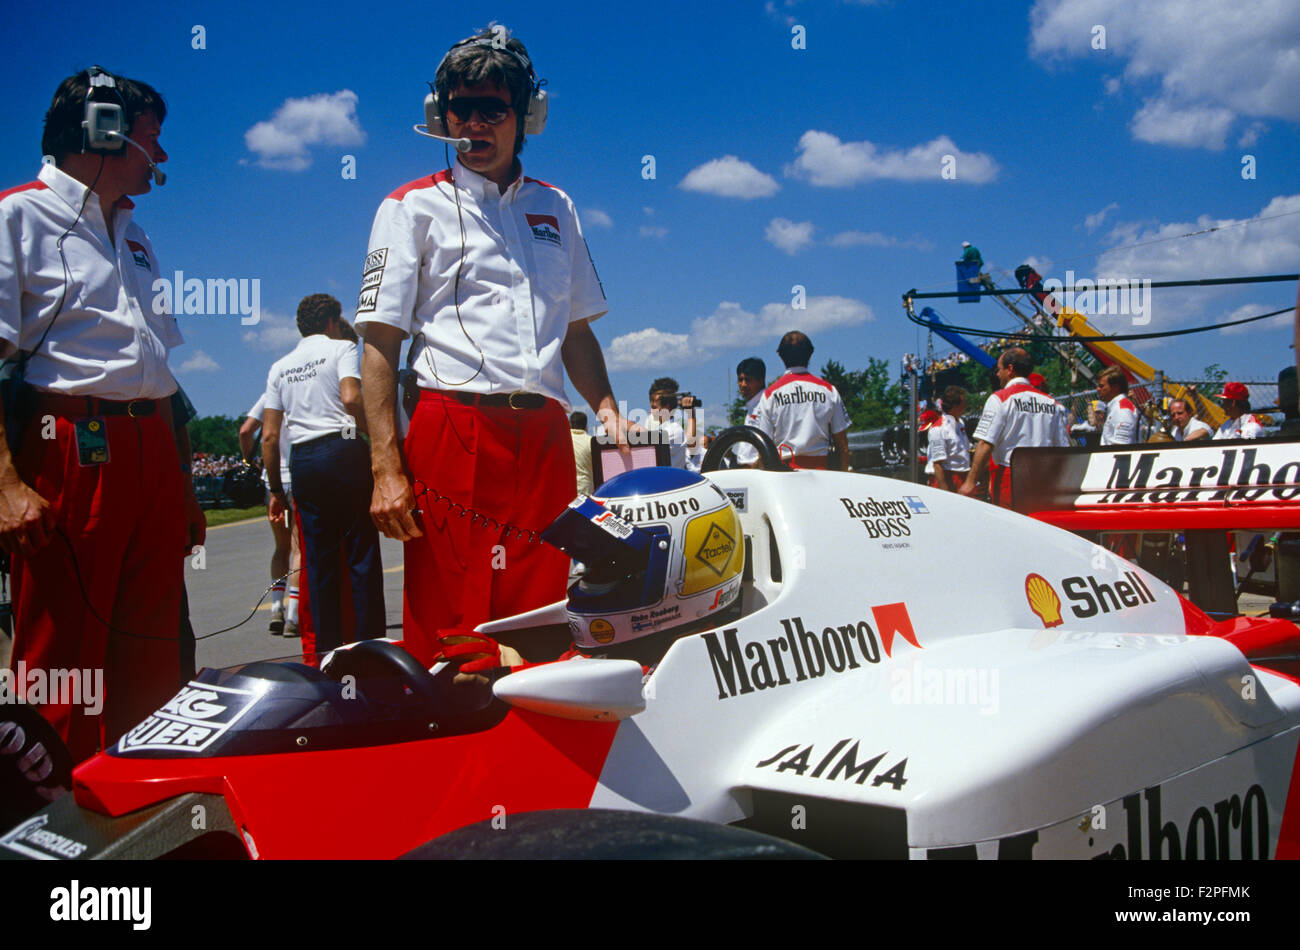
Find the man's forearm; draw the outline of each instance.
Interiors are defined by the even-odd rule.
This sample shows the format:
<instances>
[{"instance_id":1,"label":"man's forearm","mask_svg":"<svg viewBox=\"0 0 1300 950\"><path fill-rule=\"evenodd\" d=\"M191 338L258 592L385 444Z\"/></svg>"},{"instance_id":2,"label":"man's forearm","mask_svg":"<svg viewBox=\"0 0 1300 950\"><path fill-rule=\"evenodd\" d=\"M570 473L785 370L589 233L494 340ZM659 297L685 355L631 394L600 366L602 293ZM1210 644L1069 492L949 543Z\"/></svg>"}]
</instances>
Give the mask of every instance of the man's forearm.
<instances>
[{"instance_id":1,"label":"man's forearm","mask_svg":"<svg viewBox=\"0 0 1300 950\"><path fill-rule=\"evenodd\" d=\"M580 321L570 324L561 349L561 356L570 380L578 392L599 416L603 410L618 414L601 349L587 321Z\"/></svg>"},{"instance_id":2,"label":"man's forearm","mask_svg":"<svg viewBox=\"0 0 1300 950\"><path fill-rule=\"evenodd\" d=\"M402 463L396 428L397 375L396 370L397 356L401 343L399 339L374 343L368 339L364 342L362 360L362 397L365 420L369 431L372 462L374 471L402 469Z\"/></svg>"},{"instance_id":3,"label":"man's forearm","mask_svg":"<svg viewBox=\"0 0 1300 950\"><path fill-rule=\"evenodd\" d=\"M980 473L986 470L993 447L990 443L980 440L976 444L973 455L971 468L967 475L965 485L973 486L977 483Z\"/></svg>"}]
</instances>

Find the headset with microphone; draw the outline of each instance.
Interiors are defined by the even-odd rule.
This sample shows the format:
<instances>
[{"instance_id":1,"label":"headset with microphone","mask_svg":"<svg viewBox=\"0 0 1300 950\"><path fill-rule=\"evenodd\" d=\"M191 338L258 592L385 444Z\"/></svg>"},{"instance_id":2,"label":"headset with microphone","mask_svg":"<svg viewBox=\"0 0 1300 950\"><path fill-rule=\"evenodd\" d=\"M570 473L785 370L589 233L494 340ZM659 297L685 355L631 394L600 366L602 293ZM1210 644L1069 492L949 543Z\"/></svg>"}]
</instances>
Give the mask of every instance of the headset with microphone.
<instances>
[{"instance_id":1,"label":"headset with microphone","mask_svg":"<svg viewBox=\"0 0 1300 950\"><path fill-rule=\"evenodd\" d=\"M545 81L538 80L530 60L527 56L504 45L495 34L492 38L476 37L458 43L452 47L439 63L438 71L450 55L458 49L468 46L486 46L510 54L527 73L530 90L523 126L524 134L535 135L544 131L548 112L547 94L543 88ZM412 126L417 133L452 145L461 153L469 151L473 146L469 138L456 138L435 134L429 130L445 128L445 118L440 110L435 82L429 82L430 92L425 96L424 105L425 123Z\"/></svg>"},{"instance_id":2,"label":"headset with microphone","mask_svg":"<svg viewBox=\"0 0 1300 950\"><path fill-rule=\"evenodd\" d=\"M155 184L162 186L166 181L166 176L145 149L126 135L124 123L125 102L116 86L113 77L97 65L89 68L89 87L86 95L82 125L84 136L83 152L104 155L120 152L127 144L144 154L152 173ZM117 101L106 101L99 97L103 89L111 90Z\"/></svg>"}]
</instances>

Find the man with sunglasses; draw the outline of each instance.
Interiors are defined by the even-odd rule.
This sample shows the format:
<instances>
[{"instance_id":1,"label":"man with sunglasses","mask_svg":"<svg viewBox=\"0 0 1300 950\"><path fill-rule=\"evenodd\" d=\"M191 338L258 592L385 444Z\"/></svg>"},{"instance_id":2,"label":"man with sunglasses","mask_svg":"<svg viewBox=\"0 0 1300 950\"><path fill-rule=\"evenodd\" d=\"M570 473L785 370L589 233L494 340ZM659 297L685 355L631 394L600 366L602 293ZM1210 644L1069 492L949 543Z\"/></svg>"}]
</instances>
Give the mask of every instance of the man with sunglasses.
<instances>
[{"instance_id":1,"label":"man with sunglasses","mask_svg":"<svg viewBox=\"0 0 1300 950\"><path fill-rule=\"evenodd\" d=\"M420 660L455 659L464 673L498 665L497 644L472 632L475 625L563 599L569 559L534 539L573 498L575 479L564 372L610 431L626 431L609 384L601 350L588 324L608 310L570 198L556 187L523 176L519 158L526 130L538 133L545 120L546 100L523 44L495 26L454 45L437 69L428 131L468 142L453 167L402 186L382 201L372 229L355 324L364 339L362 382L371 437L374 480L371 514L380 531L405 543L403 632L406 644ZM396 360L407 335L413 338L407 364L418 377L419 397L405 441L399 444L394 424Z\"/></svg>"}]
</instances>

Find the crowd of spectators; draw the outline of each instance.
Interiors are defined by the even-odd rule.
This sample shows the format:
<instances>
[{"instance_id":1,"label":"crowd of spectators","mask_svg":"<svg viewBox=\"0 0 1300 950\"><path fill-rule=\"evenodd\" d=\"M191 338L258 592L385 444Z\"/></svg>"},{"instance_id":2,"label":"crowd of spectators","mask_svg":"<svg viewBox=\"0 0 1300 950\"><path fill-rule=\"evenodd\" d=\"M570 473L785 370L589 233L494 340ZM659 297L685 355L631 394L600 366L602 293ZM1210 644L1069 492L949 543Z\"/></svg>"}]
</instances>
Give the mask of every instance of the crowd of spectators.
<instances>
[{"instance_id":1,"label":"crowd of spectators","mask_svg":"<svg viewBox=\"0 0 1300 950\"><path fill-rule=\"evenodd\" d=\"M240 466L243 461L236 455L219 455L196 452L193 457L193 476L222 476L227 472Z\"/></svg>"}]
</instances>

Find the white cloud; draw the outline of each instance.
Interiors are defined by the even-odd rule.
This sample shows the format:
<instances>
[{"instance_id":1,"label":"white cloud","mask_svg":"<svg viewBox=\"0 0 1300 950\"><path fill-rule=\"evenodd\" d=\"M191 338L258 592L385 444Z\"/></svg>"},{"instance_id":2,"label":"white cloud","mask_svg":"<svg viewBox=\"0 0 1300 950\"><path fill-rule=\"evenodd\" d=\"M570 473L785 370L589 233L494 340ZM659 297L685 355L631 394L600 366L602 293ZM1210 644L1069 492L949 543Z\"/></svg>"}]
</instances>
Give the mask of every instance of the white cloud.
<instances>
[{"instance_id":1,"label":"white cloud","mask_svg":"<svg viewBox=\"0 0 1300 950\"><path fill-rule=\"evenodd\" d=\"M1103 224L1110 212L1118 208L1118 203L1113 202L1096 213L1090 214L1085 217L1084 225L1087 231L1091 233Z\"/></svg>"},{"instance_id":2,"label":"white cloud","mask_svg":"<svg viewBox=\"0 0 1300 950\"><path fill-rule=\"evenodd\" d=\"M282 356L296 345L301 338L296 322L296 316L277 313L262 308L259 323L253 328L245 331L241 336L244 344L254 349L276 351Z\"/></svg>"},{"instance_id":3,"label":"white cloud","mask_svg":"<svg viewBox=\"0 0 1300 950\"><path fill-rule=\"evenodd\" d=\"M1276 330L1280 328L1289 328L1293 326L1295 317L1294 311L1288 311L1273 318L1221 329L1220 333L1226 335L1236 335L1261 330ZM1244 319L1270 312L1279 308L1275 303L1268 305L1260 303L1253 303L1238 307L1229 314L1212 321L1221 323Z\"/></svg>"},{"instance_id":4,"label":"white cloud","mask_svg":"<svg viewBox=\"0 0 1300 950\"><path fill-rule=\"evenodd\" d=\"M767 241L786 253L793 255L812 243L813 224L809 222L794 222L784 218L775 218L770 221L765 230L765 237Z\"/></svg>"},{"instance_id":5,"label":"white cloud","mask_svg":"<svg viewBox=\"0 0 1300 950\"><path fill-rule=\"evenodd\" d=\"M202 372L219 370L220 366L216 361L202 350L197 350L179 366L179 372Z\"/></svg>"},{"instance_id":6,"label":"white cloud","mask_svg":"<svg viewBox=\"0 0 1300 950\"><path fill-rule=\"evenodd\" d=\"M604 350L606 365L612 371L668 366L686 365L701 362L697 348L688 335L668 333L652 328L648 328L614 338Z\"/></svg>"},{"instance_id":7,"label":"white cloud","mask_svg":"<svg viewBox=\"0 0 1300 950\"><path fill-rule=\"evenodd\" d=\"M639 236L661 239L669 233L667 228L659 226L648 226L644 225L639 228Z\"/></svg>"},{"instance_id":8,"label":"white cloud","mask_svg":"<svg viewBox=\"0 0 1300 950\"><path fill-rule=\"evenodd\" d=\"M1258 141L1260 136L1267 128L1262 122L1252 122L1243 132L1239 138L1237 143L1239 147L1246 148L1254 146Z\"/></svg>"},{"instance_id":9,"label":"white cloud","mask_svg":"<svg viewBox=\"0 0 1300 950\"><path fill-rule=\"evenodd\" d=\"M772 196L780 187L775 179L734 155L728 155L721 158L712 160L691 170L678 185L682 189L721 196L748 199Z\"/></svg>"},{"instance_id":10,"label":"white cloud","mask_svg":"<svg viewBox=\"0 0 1300 950\"><path fill-rule=\"evenodd\" d=\"M1203 214L1194 222L1156 223L1152 225L1120 224L1112 231L1111 238L1126 244L1145 244L1139 247L1120 247L1103 253L1098 262L1098 276L1159 280L1197 279L1212 276L1227 276L1292 272L1300 255L1300 213L1300 195L1274 197L1255 217L1275 219L1239 226L1239 219L1215 219ZM1214 232L1180 239L1181 235L1218 227Z\"/></svg>"},{"instance_id":11,"label":"white cloud","mask_svg":"<svg viewBox=\"0 0 1300 950\"><path fill-rule=\"evenodd\" d=\"M1225 140L1234 116L1229 109L1214 107L1192 107L1176 108L1166 99L1148 99L1134 116L1131 127L1134 138L1150 143L1186 147L1198 147L1221 151L1225 146Z\"/></svg>"},{"instance_id":12,"label":"white cloud","mask_svg":"<svg viewBox=\"0 0 1300 950\"><path fill-rule=\"evenodd\" d=\"M597 209L586 209L583 213L583 218L588 226L609 228L613 226L613 222L610 216L604 211Z\"/></svg>"},{"instance_id":13,"label":"white cloud","mask_svg":"<svg viewBox=\"0 0 1300 950\"><path fill-rule=\"evenodd\" d=\"M847 247L862 246L911 248L924 251L933 250L934 246L932 242L921 239L902 239L876 232L846 231L835 234L825 242L833 247Z\"/></svg>"},{"instance_id":14,"label":"white cloud","mask_svg":"<svg viewBox=\"0 0 1300 950\"><path fill-rule=\"evenodd\" d=\"M736 302L722 301L711 315L693 319L689 333L679 334L648 328L615 338L605 349L606 362L611 370L671 368L705 362L720 352L767 343L775 344L783 334L792 329L800 329L811 336L822 330L874 321L874 315L870 306L856 299L835 296L807 297L805 307L797 310L788 302L766 303L757 313L746 311Z\"/></svg>"},{"instance_id":15,"label":"white cloud","mask_svg":"<svg viewBox=\"0 0 1300 950\"><path fill-rule=\"evenodd\" d=\"M366 137L356 116L357 94L347 89L331 94L324 93L297 99L287 99L270 119L256 123L245 134L245 141L249 150L257 155L256 164L262 167L299 172L313 163L308 147L313 145L350 146L364 144Z\"/></svg>"},{"instance_id":16,"label":"white cloud","mask_svg":"<svg viewBox=\"0 0 1300 950\"><path fill-rule=\"evenodd\" d=\"M1146 141L1222 149L1228 126L1239 116L1300 120L1300 6L1292 0L1252 0L1250 4L1177 0L1038 0L1030 14L1032 55L1081 58L1112 64L1118 59L1124 62L1123 81L1130 86L1148 88L1158 83L1158 92L1145 102L1132 125L1134 135ZM1092 49L1095 25L1106 27L1106 50Z\"/></svg>"},{"instance_id":17,"label":"white cloud","mask_svg":"<svg viewBox=\"0 0 1300 950\"><path fill-rule=\"evenodd\" d=\"M833 134L810 129L801 136L797 146L799 154L795 161L785 167L785 174L824 187L844 187L875 180L918 181L944 181L943 174L951 159L952 179L958 182L980 184L994 181L1000 168L992 157L983 152L965 153L946 135L904 150L883 148L869 141L843 142Z\"/></svg>"}]
</instances>

